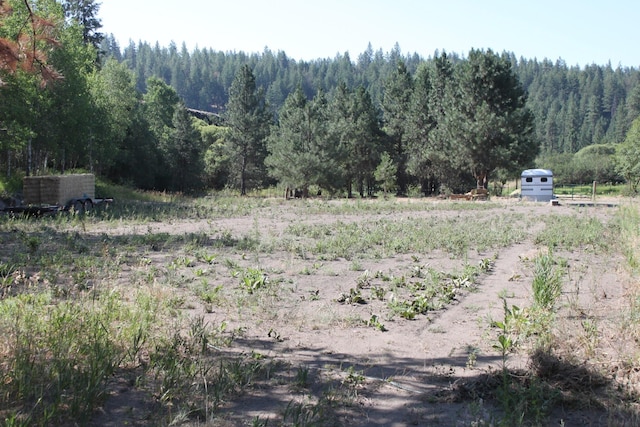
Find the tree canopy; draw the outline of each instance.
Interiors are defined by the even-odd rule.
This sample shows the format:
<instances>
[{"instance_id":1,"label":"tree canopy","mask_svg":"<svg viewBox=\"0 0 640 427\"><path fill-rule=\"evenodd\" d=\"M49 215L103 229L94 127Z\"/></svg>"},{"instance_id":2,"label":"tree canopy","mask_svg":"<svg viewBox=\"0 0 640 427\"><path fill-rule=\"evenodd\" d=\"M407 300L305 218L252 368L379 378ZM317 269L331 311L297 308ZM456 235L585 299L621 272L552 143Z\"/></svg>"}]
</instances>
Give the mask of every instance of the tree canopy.
<instances>
[{"instance_id":1,"label":"tree canopy","mask_svg":"<svg viewBox=\"0 0 640 427\"><path fill-rule=\"evenodd\" d=\"M246 195L249 182L260 182L264 174L263 162L266 155L265 141L268 134L270 119L266 106L263 91L257 87L254 74L247 64L238 71L229 90L230 94L225 116L230 131L228 137L229 151L238 171L238 179L241 195Z\"/></svg>"},{"instance_id":2,"label":"tree canopy","mask_svg":"<svg viewBox=\"0 0 640 427\"><path fill-rule=\"evenodd\" d=\"M455 85L449 85L450 108L446 116L447 120L446 125L454 145L452 155L458 157L473 174L477 181L478 188L486 188L489 175L498 168L517 170L532 165L540 149L533 139L533 117L526 107L526 98L525 93L507 58L499 56L491 51L471 50L468 59L457 68Z\"/></svg>"},{"instance_id":3,"label":"tree canopy","mask_svg":"<svg viewBox=\"0 0 640 427\"><path fill-rule=\"evenodd\" d=\"M617 147L616 160L616 171L623 176L634 193L638 193L638 187L640 184L640 116L633 123L623 143Z\"/></svg>"},{"instance_id":4,"label":"tree canopy","mask_svg":"<svg viewBox=\"0 0 640 427\"><path fill-rule=\"evenodd\" d=\"M60 172L78 168L94 171L116 181L147 189L191 191L205 187L238 189L244 195L249 189L275 185L322 189L332 193L374 195L385 182L402 194L468 191L471 186L486 185L486 179L518 176L521 169L532 165L555 168L564 180L621 180L620 165L614 170L612 148L626 140L634 119L640 114L640 72L633 68L612 68L610 64L570 67L559 61L518 59L512 54L473 49L466 57L439 52L429 58L403 53L397 45L388 53L370 47L354 59L347 53L311 61L296 61L282 52L220 52L171 44L166 47L141 42L120 48L112 35L100 34L99 3L91 0L2 0L0 6L0 165L5 175ZM192 175L180 177L178 162L189 162ZM395 180L387 175L394 169Z\"/></svg>"}]
</instances>

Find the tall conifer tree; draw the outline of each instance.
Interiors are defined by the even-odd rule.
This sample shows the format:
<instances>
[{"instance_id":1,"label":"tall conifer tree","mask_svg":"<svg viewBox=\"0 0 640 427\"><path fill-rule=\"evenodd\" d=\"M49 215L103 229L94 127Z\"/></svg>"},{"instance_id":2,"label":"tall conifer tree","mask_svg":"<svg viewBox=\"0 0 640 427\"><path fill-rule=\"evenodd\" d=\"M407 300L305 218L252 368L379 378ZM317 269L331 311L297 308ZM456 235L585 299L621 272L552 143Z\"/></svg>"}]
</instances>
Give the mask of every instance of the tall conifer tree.
<instances>
[{"instance_id":1,"label":"tall conifer tree","mask_svg":"<svg viewBox=\"0 0 640 427\"><path fill-rule=\"evenodd\" d=\"M393 159L397 166L397 171L396 182L399 194L406 194L408 181L407 168L407 158L406 135L407 117L409 113L413 82L404 62L399 61L396 69L387 80L385 84L382 106L384 117L384 128L391 141Z\"/></svg>"},{"instance_id":2,"label":"tall conifer tree","mask_svg":"<svg viewBox=\"0 0 640 427\"><path fill-rule=\"evenodd\" d=\"M250 67L244 64L235 76L229 92L229 99L225 116L230 129L229 136L229 146L231 158L238 166L238 178L241 195L246 195L248 184L253 181L258 182L264 180L265 176L264 159L266 155L266 147L265 140L269 133L269 126L270 118L265 103L265 99L263 91L257 88L255 77Z\"/></svg>"}]
</instances>

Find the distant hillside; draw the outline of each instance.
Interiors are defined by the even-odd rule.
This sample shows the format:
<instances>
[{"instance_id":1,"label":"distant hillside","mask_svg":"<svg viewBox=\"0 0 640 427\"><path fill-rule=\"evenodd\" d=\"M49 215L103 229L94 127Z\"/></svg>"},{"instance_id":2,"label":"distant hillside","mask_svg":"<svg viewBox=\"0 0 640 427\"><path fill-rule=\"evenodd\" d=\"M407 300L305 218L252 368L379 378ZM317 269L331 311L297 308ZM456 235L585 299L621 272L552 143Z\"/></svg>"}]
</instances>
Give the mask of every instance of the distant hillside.
<instances>
[{"instance_id":1,"label":"distant hillside","mask_svg":"<svg viewBox=\"0 0 640 427\"><path fill-rule=\"evenodd\" d=\"M341 82L345 81L348 87L365 86L378 106L382 97L384 83L399 61L403 60L409 72L414 73L422 62L432 60L415 54L405 55L397 48L388 53L370 48L353 59L345 53L334 58L309 61L297 61L290 58L283 51L274 52L267 50L261 53L225 52L202 49L191 51L172 44L168 47L153 46L147 43L131 44L121 51L113 40L107 37L102 45L107 53L128 64L137 77L137 87L142 92L146 91L145 82L149 76L158 76L175 88L189 108L220 113L228 101L228 90L236 72L245 63L252 67L258 84L264 88L268 103L275 112L280 108L288 94L300 85L310 99L319 87L328 94ZM517 59L514 54L507 54L528 95L528 105L536 119L536 132L543 151L574 153L586 146L597 143L613 143L622 141L634 118L640 115L640 71L634 68L613 68L609 65L592 65L582 68L568 66L562 61ZM455 61L461 58L452 53L449 58Z\"/></svg>"}]
</instances>

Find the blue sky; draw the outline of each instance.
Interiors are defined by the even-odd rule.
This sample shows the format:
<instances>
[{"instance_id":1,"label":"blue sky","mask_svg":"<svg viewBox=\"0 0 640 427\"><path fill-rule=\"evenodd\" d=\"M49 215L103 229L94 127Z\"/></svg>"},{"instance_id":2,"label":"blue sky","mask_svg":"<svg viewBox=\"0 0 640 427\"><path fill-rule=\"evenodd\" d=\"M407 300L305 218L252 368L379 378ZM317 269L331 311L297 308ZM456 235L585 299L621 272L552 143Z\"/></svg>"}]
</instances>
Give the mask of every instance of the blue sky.
<instances>
[{"instance_id":1,"label":"blue sky","mask_svg":"<svg viewBox=\"0 0 640 427\"><path fill-rule=\"evenodd\" d=\"M99 15L103 25L102 32L114 34L122 49L132 40L167 46L173 40L180 48L184 41L190 51L196 47L225 51L262 52L267 46L272 52L283 51L291 58L301 60L335 57L339 53L349 52L352 61L371 44L374 50L382 49L386 53L398 43L403 53L417 53L424 57L432 56L436 49L466 55L471 48L513 52L518 57L556 60L561 58L570 66L596 64L640 68L639 32L640 4L637 0L581 0L533 0L525 1L511 0L325 0L321 1L269 0L102 0Z\"/></svg>"}]
</instances>

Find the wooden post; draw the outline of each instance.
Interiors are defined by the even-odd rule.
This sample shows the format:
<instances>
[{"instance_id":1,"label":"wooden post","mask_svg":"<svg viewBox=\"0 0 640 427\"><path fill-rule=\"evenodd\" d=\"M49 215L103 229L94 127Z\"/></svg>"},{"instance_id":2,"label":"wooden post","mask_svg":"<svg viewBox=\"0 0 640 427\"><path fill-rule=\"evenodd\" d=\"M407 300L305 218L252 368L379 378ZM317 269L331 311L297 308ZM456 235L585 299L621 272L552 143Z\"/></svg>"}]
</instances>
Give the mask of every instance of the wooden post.
<instances>
[{"instance_id":1,"label":"wooden post","mask_svg":"<svg viewBox=\"0 0 640 427\"><path fill-rule=\"evenodd\" d=\"M597 185L596 181L593 181L592 192L592 201L596 202L595 201L596 197L596 191Z\"/></svg>"}]
</instances>

